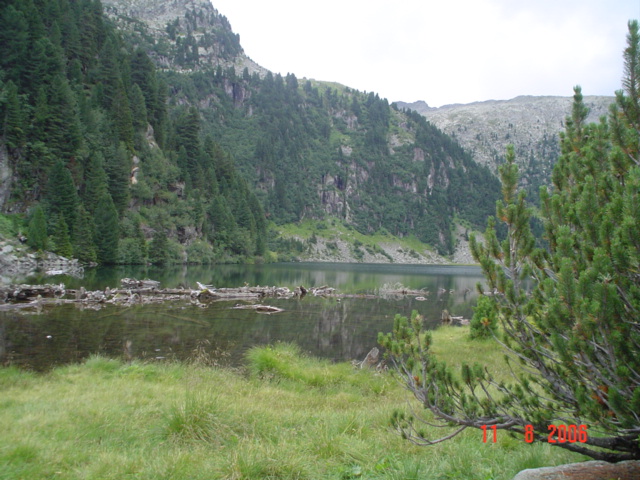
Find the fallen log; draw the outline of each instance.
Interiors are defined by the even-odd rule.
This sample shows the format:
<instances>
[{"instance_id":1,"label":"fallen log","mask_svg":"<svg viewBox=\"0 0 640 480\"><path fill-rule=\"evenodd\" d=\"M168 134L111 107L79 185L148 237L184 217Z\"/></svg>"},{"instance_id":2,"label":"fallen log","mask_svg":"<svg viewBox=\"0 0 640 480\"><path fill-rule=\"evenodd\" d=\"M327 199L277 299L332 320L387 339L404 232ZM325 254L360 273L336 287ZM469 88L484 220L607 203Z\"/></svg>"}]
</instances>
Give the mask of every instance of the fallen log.
<instances>
[{"instance_id":1,"label":"fallen log","mask_svg":"<svg viewBox=\"0 0 640 480\"><path fill-rule=\"evenodd\" d=\"M331 296L335 291L335 289L324 285L325 286L317 287L312 287L309 291L315 296L324 296L322 297Z\"/></svg>"},{"instance_id":2,"label":"fallen log","mask_svg":"<svg viewBox=\"0 0 640 480\"><path fill-rule=\"evenodd\" d=\"M287 298L294 296L290 289L286 287L266 287L256 286L254 287L246 286L235 288L230 287L220 288L214 288L197 283L201 289L197 296L201 300L205 300L209 299L216 300L252 299L258 299L266 297Z\"/></svg>"},{"instance_id":3,"label":"fallen log","mask_svg":"<svg viewBox=\"0 0 640 480\"><path fill-rule=\"evenodd\" d=\"M420 296L421 299L425 299L430 293L427 289L422 289L418 290L409 288L405 286L398 282L391 284L385 284L380 288L378 290L379 295L386 296L398 296L415 295Z\"/></svg>"},{"instance_id":4,"label":"fallen log","mask_svg":"<svg viewBox=\"0 0 640 480\"><path fill-rule=\"evenodd\" d=\"M236 304L232 309L249 309L254 310L259 313L265 313L269 314L274 313L279 313L285 310L278 307L268 305L256 304L245 304L247 305L240 304Z\"/></svg>"},{"instance_id":5,"label":"fallen log","mask_svg":"<svg viewBox=\"0 0 640 480\"><path fill-rule=\"evenodd\" d=\"M59 298L64 296L66 292L64 284L56 285L49 284L37 285L11 285L7 287L0 287L0 298L4 299L5 302L18 302L31 301L35 299L39 296L43 298Z\"/></svg>"},{"instance_id":6,"label":"fallen log","mask_svg":"<svg viewBox=\"0 0 640 480\"><path fill-rule=\"evenodd\" d=\"M122 288L157 288L160 286L160 282L158 281L148 279L142 280L132 279L128 278L124 278L120 281Z\"/></svg>"},{"instance_id":7,"label":"fallen log","mask_svg":"<svg viewBox=\"0 0 640 480\"><path fill-rule=\"evenodd\" d=\"M90 291L83 288L66 290L63 284L57 285L12 285L0 288L0 296L1 310L19 309L53 304L72 303L97 308L106 304L129 306L137 304L158 303L181 300L190 302L205 309L208 301L240 300L254 302L266 298L285 298L302 297L304 293L311 293L315 296L335 296L335 289L326 285L310 288L298 287L293 291L286 287L264 286L245 286L234 288L218 288L197 282L198 289L180 288L158 288L161 283L153 280L141 280L122 278L120 288ZM276 307L259 305L251 307L262 313L276 313Z\"/></svg>"}]
</instances>

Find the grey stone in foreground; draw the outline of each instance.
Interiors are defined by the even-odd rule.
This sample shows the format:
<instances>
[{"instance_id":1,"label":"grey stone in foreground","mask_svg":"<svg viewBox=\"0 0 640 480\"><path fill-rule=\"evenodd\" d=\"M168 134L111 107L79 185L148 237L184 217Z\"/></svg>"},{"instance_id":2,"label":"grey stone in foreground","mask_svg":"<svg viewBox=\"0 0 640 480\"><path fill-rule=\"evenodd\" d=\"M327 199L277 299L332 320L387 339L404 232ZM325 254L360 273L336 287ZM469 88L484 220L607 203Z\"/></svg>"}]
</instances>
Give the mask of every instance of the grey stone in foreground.
<instances>
[{"instance_id":1,"label":"grey stone in foreground","mask_svg":"<svg viewBox=\"0 0 640 480\"><path fill-rule=\"evenodd\" d=\"M640 480L640 461L627 461L614 464L601 461L589 461L587 462L563 465L555 467L548 467L524 470L518 473L512 480Z\"/></svg>"}]
</instances>

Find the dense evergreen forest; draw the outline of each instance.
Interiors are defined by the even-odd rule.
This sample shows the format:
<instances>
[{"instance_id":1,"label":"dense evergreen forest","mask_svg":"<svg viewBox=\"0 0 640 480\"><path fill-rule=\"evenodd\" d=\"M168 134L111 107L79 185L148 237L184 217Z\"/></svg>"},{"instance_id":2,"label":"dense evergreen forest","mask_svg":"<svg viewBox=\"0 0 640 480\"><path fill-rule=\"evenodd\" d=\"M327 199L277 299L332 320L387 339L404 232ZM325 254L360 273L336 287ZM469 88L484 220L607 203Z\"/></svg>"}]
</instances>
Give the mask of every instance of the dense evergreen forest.
<instances>
[{"instance_id":1,"label":"dense evergreen forest","mask_svg":"<svg viewBox=\"0 0 640 480\"><path fill-rule=\"evenodd\" d=\"M26 237L33 248L50 250L88 262L115 263L217 262L264 256L278 247L268 226L296 222L306 218L337 217L364 234L385 230L399 237L412 234L444 254L453 252L453 219L465 220L472 228L481 226L494 207L500 186L488 170L477 165L457 144L416 113L401 111L378 95L267 72L262 74L225 65L243 51L225 19L212 8L184 12L185 16L167 24L162 40L151 35L143 23L128 19L136 28L125 30L106 14L99 0L10 0L2 2L0 17L0 159L9 175L3 188L2 211L24 215ZM217 53L216 66L198 52L214 46Z\"/></svg>"}]
</instances>

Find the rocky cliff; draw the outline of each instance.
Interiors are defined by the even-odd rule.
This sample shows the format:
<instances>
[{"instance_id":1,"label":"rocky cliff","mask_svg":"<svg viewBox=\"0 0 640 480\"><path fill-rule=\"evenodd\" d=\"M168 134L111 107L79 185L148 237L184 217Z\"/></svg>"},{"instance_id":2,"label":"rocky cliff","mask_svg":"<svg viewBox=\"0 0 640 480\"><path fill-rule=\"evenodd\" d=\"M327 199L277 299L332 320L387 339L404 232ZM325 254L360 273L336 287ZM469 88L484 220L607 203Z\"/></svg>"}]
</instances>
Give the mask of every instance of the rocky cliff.
<instances>
[{"instance_id":1,"label":"rocky cliff","mask_svg":"<svg viewBox=\"0 0 640 480\"><path fill-rule=\"evenodd\" d=\"M0 210L2 209L6 201L11 195L11 187L12 171L9 159L5 145L0 145Z\"/></svg>"},{"instance_id":2,"label":"rocky cliff","mask_svg":"<svg viewBox=\"0 0 640 480\"><path fill-rule=\"evenodd\" d=\"M440 129L456 138L465 149L470 152L476 162L488 166L494 173L503 161L507 145L513 144L523 177L523 183L528 186L535 192L539 186L548 182L554 164L559 154L559 133L564 130L565 118L571 115L572 97L534 96L520 96L510 100L502 101L493 100L468 104L447 105L439 108L431 108L423 101L411 103L397 102L399 107L415 110ZM597 122L601 116L608 114L609 105L614 102L614 97L600 96L585 96L584 103L590 110L589 121Z\"/></svg>"},{"instance_id":3,"label":"rocky cliff","mask_svg":"<svg viewBox=\"0 0 640 480\"><path fill-rule=\"evenodd\" d=\"M124 34L129 34L129 38L150 52L155 53L155 60L159 66L179 71L196 70L201 67L233 67L239 74L246 68L250 74L256 72L263 76L267 70L257 64L246 55L240 44L239 35L233 33L227 18L219 13L208 0L172 0L160 2L156 0L102 0L104 11ZM145 40L157 47L152 49L142 44Z\"/></svg>"}]
</instances>

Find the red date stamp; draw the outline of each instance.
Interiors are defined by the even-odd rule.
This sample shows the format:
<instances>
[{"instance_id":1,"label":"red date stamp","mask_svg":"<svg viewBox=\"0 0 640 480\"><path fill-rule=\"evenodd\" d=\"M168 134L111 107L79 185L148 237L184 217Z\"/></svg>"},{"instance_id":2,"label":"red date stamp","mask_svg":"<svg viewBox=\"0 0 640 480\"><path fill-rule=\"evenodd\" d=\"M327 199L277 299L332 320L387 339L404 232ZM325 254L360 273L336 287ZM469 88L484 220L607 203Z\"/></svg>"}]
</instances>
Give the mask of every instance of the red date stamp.
<instances>
[{"instance_id":1,"label":"red date stamp","mask_svg":"<svg viewBox=\"0 0 640 480\"><path fill-rule=\"evenodd\" d=\"M588 425L548 425L548 431L547 442L551 444L576 443L586 443L588 440ZM483 424L480 428L483 432L483 444L489 441L489 432L491 435L492 444L497 442L497 425L488 426ZM536 438L535 431L533 425L529 424L524 427L524 441L531 444Z\"/></svg>"},{"instance_id":2,"label":"red date stamp","mask_svg":"<svg viewBox=\"0 0 640 480\"><path fill-rule=\"evenodd\" d=\"M587 425L549 425L548 428L549 433L547 439L548 443L586 443L588 440ZM530 424L526 427L531 427L532 435L533 437L533 428ZM526 429L525 427L525 441L526 439Z\"/></svg>"}]
</instances>

